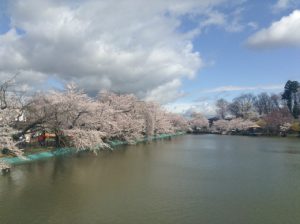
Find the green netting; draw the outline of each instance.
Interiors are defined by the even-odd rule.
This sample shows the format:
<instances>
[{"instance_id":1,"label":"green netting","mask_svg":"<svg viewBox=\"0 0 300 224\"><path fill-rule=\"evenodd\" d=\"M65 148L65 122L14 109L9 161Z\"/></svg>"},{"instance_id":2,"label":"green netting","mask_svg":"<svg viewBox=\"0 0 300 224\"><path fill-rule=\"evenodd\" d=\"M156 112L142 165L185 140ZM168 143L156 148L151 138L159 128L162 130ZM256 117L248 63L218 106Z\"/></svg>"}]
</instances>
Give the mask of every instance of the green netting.
<instances>
[{"instance_id":1,"label":"green netting","mask_svg":"<svg viewBox=\"0 0 300 224\"><path fill-rule=\"evenodd\" d=\"M1 162L12 165L16 165L34 161L46 159L57 156L59 156L74 153L77 151L74 149L65 148L61 148L54 151L50 151L37 153L21 157L13 157L1 158L0 161Z\"/></svg>"},{"instance_id":2,"label":"green netting","mask_svg":"<svg viewBox=\"0 0 300 224\"><path fill-rule=\"evenodd\" d=\"M108 144L112 147L120 146L121 145L125 145L129 143L125 141L113 140L115 141L109 141Z\"/></svg>"},{"instance_id":3,"label":"green netting","mask_svg":"<svg viewBox=\"0 0 300 224\"><path fill-rule=\"evenodd\" d=\"M54 157L59 156L70 154L78 152L76 149L68 148L61 148L56 150L52 151L41 152L21 157L12 157L0 158L0 162L4 162L4 163L12 165L16 165L34 161L46 159ZM154 136L150 138L147 138L136 141L135 143L139 143L151 140L158 140L171 137L186 134L183 132L177 132L179 133L171 134L162 134ZM129 143L125 141L114 140L116 141L109 141L108 144L113 148L121 145L125 145Z\"/></svg>"}]
</instances>

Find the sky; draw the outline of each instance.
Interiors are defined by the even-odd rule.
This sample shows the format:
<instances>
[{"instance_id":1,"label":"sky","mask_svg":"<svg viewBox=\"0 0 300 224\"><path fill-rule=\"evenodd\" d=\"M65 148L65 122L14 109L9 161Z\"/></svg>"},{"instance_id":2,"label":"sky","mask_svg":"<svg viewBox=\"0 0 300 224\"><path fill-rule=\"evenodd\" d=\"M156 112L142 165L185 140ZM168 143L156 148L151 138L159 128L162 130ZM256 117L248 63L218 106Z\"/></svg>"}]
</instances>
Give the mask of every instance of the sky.
<instances>
[{"instance_id":1,"label":"sky","mask_svg":"<svg viewBox=\"0 0 300 224\"><path fill-rule=\"evenodd\" d=\"M4 80L18 73L16 81L23 90L45 90L53 88L60 89L68 82L74 82L91 95L95 95L99 90L105 89L120 93L133 93L142 99L159 101L169 110L180 113L192 110L200 111L211 117L214 113L214 103L218 98L232 99L240 94L249 92L256 94L261 92L280 93L283 89L285 82L290 79L300 81L300 0L163 0L121 0L102 1L96 0L13 0L0 0L0 79Z\"/></svg>"}]
</instances>

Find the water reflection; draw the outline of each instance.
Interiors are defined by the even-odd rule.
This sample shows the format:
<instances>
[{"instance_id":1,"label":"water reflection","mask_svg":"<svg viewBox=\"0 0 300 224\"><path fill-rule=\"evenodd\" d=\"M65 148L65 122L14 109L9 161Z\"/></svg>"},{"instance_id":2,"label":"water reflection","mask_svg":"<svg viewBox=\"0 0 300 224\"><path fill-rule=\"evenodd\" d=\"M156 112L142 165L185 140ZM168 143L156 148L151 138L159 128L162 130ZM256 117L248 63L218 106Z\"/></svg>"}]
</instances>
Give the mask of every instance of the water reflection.
<instances>
[{"instance_id":1,"label":"water reflection","mask_svg":"<svg viewBox=\"0 0 300 224\"><path fill-rule=\"evenodd\" d=\"M242 223L265 224L300 223L300 203L299 199L300 185L300 159L298 148L299 142L287 139L265 138L253 138L234 136L224 136L204 135L202 136L184 136L169 140L123 147L111 152L102 152L97 156L89 154L61 157L16 167L13 172L5 176L0 176L0 223L86 223L205 223L216 224L223 223L238 224Z\"/></svg>"}]
</instances>

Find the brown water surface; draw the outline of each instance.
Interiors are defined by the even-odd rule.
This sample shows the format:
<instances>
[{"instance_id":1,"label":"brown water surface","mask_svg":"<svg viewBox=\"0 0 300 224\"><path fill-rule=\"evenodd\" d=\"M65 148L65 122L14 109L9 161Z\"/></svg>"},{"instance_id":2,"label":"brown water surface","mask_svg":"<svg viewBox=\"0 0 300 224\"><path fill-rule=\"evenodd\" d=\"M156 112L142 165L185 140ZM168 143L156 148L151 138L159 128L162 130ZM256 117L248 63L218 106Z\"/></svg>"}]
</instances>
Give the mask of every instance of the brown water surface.
<instances>
[{"instance_id":1,"label":"brown water surface","mask_svg":"<svg viewBox=\"0 0 300 224\"><path fill-rule=\"evenodd\" d=\"M122 147L112 152L103 152L97 156L87 155L62 157L16 167L9 175L0 176L0 224L69 224L98 224L102 223L149 224L179 223L188 224L296 224L300 224L300 139L274 138L259 138L232 136L202 135L195 136L187 135L168 140L132 146Z\"/></svg>"}]
</instances>

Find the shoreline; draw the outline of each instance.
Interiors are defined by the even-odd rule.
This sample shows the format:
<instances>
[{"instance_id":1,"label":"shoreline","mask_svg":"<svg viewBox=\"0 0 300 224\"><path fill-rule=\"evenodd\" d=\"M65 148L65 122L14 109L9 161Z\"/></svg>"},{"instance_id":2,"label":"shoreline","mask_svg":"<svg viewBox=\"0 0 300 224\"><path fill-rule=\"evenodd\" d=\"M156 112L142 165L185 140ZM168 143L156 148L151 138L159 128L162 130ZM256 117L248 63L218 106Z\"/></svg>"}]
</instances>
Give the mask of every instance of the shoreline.
<instances>
[{"instance_id":1,"label":"shoreline","mask_svg":"<svg viewBox=\"0 0 300 224\"><path fill-rule=\"evenodd\" d=\"M286 138L284 137L293 138L300 138L300 134L296 133L285 133L284 135L278 134L274 134L268 133L270 134L264 133L255 133L237 132L215 132L206 131L202 132L187 132L187 134L197 135L208 134L218 135L235 136L240 136L257 137L279 137Z\"/></svg>"},{"instance_id":2,"label":"shoreline","mask_svg":"<svg viewBox=\"0 0 300 224\"><path fill-rule=\"evenodd\" d=\"M46 151L35 153L20 157L4 157L0 158L0 164L4 164L6 168L9 167L20 165L46 159L67 155L74 154L82 152L87 150L77 150L74 148L57 148L54 150L50 151ZM153 141L165 139L187 134L184 132L176 132L178 133L170 134L163 134L151 137L152 138L146 138L141 140L137 140L134 144L137 144L142 143L148 141ZM124 141L120 141L114 140L116 141L109 141L108 143L112 149L114 149L119 146L125 145L129 145L131 143ZM4 170L0 167L3 172Z\"/></svg>"}]
</instances>

